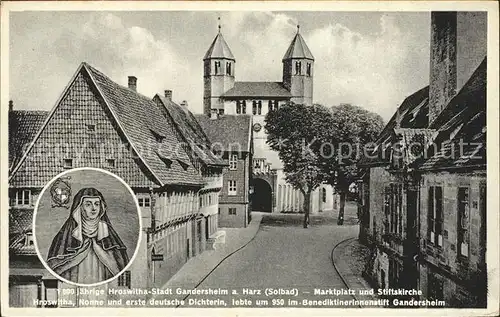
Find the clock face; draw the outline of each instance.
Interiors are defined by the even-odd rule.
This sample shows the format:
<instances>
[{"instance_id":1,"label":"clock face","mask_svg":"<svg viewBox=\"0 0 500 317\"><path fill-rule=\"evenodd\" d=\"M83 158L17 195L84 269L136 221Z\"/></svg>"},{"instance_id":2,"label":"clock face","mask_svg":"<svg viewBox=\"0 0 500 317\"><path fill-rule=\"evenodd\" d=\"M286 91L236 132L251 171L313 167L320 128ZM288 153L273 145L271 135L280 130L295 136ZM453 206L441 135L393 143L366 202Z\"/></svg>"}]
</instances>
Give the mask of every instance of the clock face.
<instances>
[{"instance_id":1,"label":"clock face","mask_svg":"<svg viewBox=\"0 0 500 317\"><path fill-rule=\"evenodd\" d=\"M253 129L255 132L259 132L262 128L261 124L260 123L256 123L253 125Z\"/></svg>"}]
</instances>

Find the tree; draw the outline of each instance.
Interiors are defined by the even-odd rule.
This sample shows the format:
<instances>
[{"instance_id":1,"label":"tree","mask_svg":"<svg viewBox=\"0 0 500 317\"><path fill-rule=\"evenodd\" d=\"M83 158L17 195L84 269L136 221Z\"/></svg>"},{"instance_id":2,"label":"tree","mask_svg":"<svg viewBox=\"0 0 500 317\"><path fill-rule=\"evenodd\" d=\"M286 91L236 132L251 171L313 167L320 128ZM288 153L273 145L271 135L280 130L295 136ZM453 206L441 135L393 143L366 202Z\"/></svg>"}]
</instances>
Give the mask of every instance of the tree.
<instances>
[{"instance_id":1,"label":"tree","mask_svg":"<svg viewBox=\"0 0 500 317\"><path fill-rule=\"evenodd\" d=\"M357 179L359 171L357 164L369 144L375 141L382 130L384 126L384 121L379 115L368 111L360 107L347 104L342 104L338 106L331 107L330 128L327 133L320 135L319 142L323 144L318 156L321 161L320 165L327 176L326 181L336 189L340 196L340 201L338 221L339 226L343 224L346 195L349 190L349 186Z\"/></svg>"},{"instance_id":2,"label":"tree","mask_svg":"<svg viewBox=\"0 0 500 317\"><path fill-rule=\"evenodd\" d=\"M318 157L319 149L319 145L315 143L319 135L326 134L332 119L332 113L326 107L319 105L308 106L301 104L297 104L289 103L276 110L269 112L265 119L265 128L268 134L267 143L271 149L277 151L282 162L286 181L301 192L304 196L304 228L308 228L310 210L311 194L314 190L326 180L327 175L321 165L321 161Z\"/></svg>"}]
</instances>

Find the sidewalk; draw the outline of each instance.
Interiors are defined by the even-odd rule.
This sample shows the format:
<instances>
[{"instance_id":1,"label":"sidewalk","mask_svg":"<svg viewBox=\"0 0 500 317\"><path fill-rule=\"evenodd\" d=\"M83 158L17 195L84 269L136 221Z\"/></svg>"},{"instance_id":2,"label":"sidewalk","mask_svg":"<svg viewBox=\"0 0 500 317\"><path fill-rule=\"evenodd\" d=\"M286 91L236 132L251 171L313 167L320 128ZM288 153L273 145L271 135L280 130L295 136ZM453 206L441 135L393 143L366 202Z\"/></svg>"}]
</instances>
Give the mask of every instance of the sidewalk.
<instances>
[{"instance_id":1,"label":"sidewalk","mask_svg":"<svg viewBox=\"0 0 500 317\"><path fill-rule=\"evenodd\" d=\"M185 289L195 289L200 282L216 268L216 266L226 258L239 249L243 247L253 239L257 233L262 219L262 214L258 213L252 213L252 220L247 228L219 228L226 232L224 244L217 244L215 250L207 250L197 256L190 259L162 288L175 288L179 287Z\"/></svg>"},{"instance_id":2,"label":"sidewalk","mask_svg":"<svg viewBox=\"0 0 500 317\"><path fill-rule=\"evenodd\" d=\"M342 277L350 289L359 290L370 290L372 288L362 276L362 272L370 254L369 248L359 243L358 239L353 238L344 241L337 246L333 251L332 258L334 264ZM355 298L366 300L373 299L377 299L377 296L365 295L356 295Z\"/></svg>"}]
</instances>

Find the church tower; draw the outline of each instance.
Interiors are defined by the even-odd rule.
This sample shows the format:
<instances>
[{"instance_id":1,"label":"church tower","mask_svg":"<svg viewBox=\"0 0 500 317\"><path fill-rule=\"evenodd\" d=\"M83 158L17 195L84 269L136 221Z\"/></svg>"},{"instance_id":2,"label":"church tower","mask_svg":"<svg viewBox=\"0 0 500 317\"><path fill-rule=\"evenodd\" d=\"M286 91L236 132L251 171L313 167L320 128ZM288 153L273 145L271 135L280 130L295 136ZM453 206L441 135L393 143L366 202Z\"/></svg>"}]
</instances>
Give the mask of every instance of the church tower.
<instances>
[{"instance_id":1,"label":"church tower","mask_svg":"<svg viewBox=\"0 0 500 317\"><path fill-rule=\"evenodd\" d=\"M204 114L210 115L214 108L218 114L223 113L224 109L224 103L220 98L223 94L234 86L235 79L234 75L235 69L235 59L228 45L222 36L220 23L219 26L219 31L206 53L203 59L204 65Z\"/></svg>"},{"instance_id":2,"label":"church tower","mask_svg":"<svg viewBox=\"0 0 500 317\"><path fill-rule=\"evenodd\" d=\"M283 66L283 84L290 92L292 96L291 101L295 103L301 103L309 105L312 105L313 100L313 85L314 63L314 58L300 33L300 27L297 25L297 32L282 60Z\"/></svg>"}]
</instances>

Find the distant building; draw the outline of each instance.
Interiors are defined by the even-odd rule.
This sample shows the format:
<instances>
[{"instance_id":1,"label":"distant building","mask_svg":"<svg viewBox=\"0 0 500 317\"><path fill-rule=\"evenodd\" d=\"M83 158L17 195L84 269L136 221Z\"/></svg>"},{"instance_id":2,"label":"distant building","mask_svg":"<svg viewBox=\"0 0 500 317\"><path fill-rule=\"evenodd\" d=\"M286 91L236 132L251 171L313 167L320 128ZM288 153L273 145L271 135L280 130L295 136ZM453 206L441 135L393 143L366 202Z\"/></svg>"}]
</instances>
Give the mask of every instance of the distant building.
<instances>
[{"instance_id":1,"label":"distant building","mask_svg":"<svg viewBox=\"0 0 500 317\"><path fill-rule=\"evenodd\" d=\"M370 158L362 160L368 172L364 175L361 193L361 213L363 217L360 233L360 238L374 245L369 271L372 281L379 287L421 289L425 299L443 301L447 307L486 307L487 278L486 273L486 29L486 12L433 12L431 16L431 29L430 84L406 99L380 135L377 145Z\"/></svg>"},{"instance_id":2,"label":"distant building","mask_svg":"<svg viewBox=\"0 0 500 317\"><path fill-rule=\"evenodd\" d=\"M217 235L218 197L222 184L222 169L226 164L210 152L211 145L194 118L188 110L170 101L168 97L157 96L152 100L136 92L137 80L134 76L129 77L129 87L122 87L88 64L82 63L50 113L18 111L11 110L9 114L9 156L10 162L9 195L10 200L9 215L9 298L11 306L29 307L35 305L35 299L56 299L62 295L56 289L75 287L58 281L39 262L34 249L31 227L34 205L42 189L54 176L68 169L79 167L92 167L104 169L114 173L126 181L136 194L142 213L143 232L139 251L129 270L117 279L100 287L128 288L161 287L191 257L203 252ZM164 259L154 260L152 255L162 255Z\"/></svg>"},{"instance_id":3,"label":"distant building","mask_svg":"<svg viewBox=\"0 0 500 317\"><path fill-rule=\"evenodd\" d=\"M246 227L249 223L251 219L250 190L250 186L252 171L252 157L253 153L252 134L252 117L249 115L224 115L217 118L210 118L205 115L196 115L199 122L208 136L213 146L215 151L221 151L220 154L227 166L224 170L224 184L220 192L219 209L219 227Z\"/></svg>"},{"instance_id":4,"label":"distant building","mask_svg":"<svg viewBox=\"0 0 500 317\"><path fill-rule=\"evenodd\" d=\"M236 60L224 38L219 27L219 31L203 58L204 68L204 116L214 118L227 115L252 115L253 143L252 181L250 185L252 189L252 209L257 211L272 212L280 212L299 211L303 209L303 196L299 190L295 190L285 181L281 163L277 152L271 150L266 143L267 135L264 129L264 118L267 113L276 109L288 102L301 103L312 106L313 100L314 57L298 30L282 60L283 73L282 81L260 82L235 81ZM328 185L323 185L314 191L311 201L311 212L333 210L333 188Z\"/></svg>"}]
</instances>

